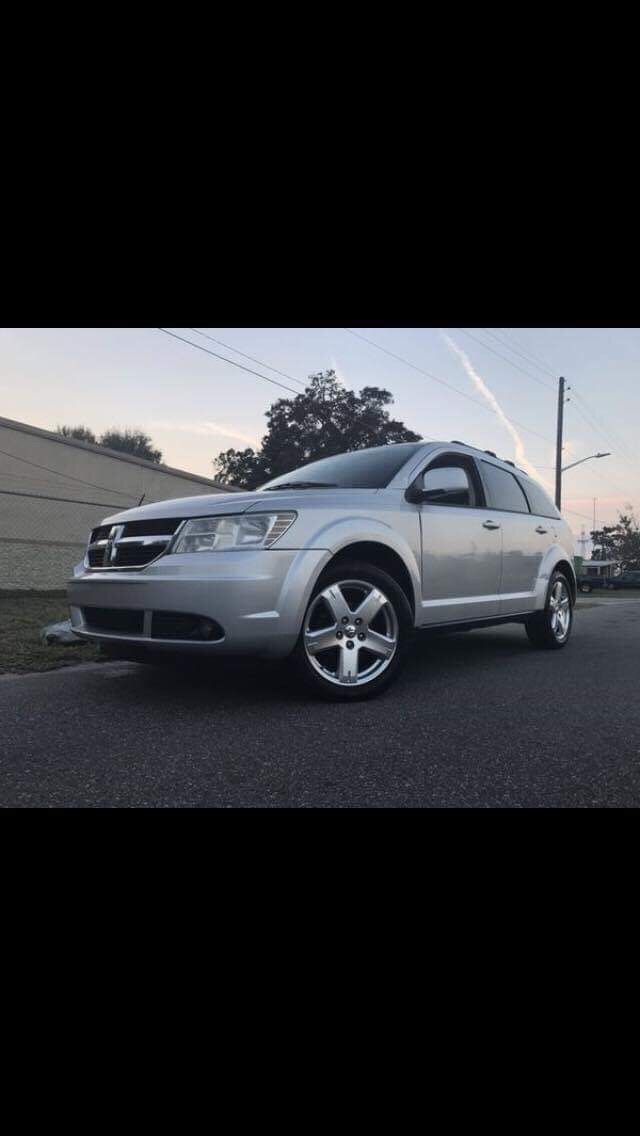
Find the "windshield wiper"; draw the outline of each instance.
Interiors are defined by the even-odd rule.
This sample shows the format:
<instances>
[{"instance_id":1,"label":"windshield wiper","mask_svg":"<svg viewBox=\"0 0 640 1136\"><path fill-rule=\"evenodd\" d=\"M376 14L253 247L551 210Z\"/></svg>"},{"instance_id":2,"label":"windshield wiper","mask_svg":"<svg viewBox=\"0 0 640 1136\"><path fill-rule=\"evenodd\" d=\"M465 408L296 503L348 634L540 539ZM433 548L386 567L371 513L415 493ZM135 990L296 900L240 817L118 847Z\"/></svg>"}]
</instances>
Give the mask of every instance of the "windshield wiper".
<instances>
[{"instance_id":1,"label":"windshield wiper","mask_svg":"<svg viewBox=\"0 0 640 1136\"><path fill-rule=\"evenodd\" d=\"M297 482L287 482L272 486L268 486L264 491L276 491L282 489L302 489L325 488L334 488L339 487L334 483L326 483L310 481L301 481Z\"/></svg>"}]
</instances>

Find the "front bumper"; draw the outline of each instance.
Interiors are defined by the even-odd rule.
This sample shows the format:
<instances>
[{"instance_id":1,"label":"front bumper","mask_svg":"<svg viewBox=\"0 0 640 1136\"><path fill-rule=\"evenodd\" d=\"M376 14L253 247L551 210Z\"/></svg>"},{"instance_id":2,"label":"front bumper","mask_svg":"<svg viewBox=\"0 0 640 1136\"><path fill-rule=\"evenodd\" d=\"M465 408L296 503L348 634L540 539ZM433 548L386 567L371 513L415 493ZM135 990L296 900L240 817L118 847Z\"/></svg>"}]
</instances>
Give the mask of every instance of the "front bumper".
<instances>
[{"instance_id":1,"label":"front bumper","mask_svg":"<svg viewBox=\"0 0 640 1136\"><path fill-rule=\"evenodd\" d=\"M323 550L273 550L259 552L239 551L165 556L140 572L92 572L79 565L68 587L72 626L77 635L92 642L158 650L216 655L225 654L285 658L295 647L314 583L331 554ZM183 613L213 620L223 629L223 638L212 642L157 638L153 634L153 613ZM140 632L107 631L91 626L91 608L143 613Z\"/></svg>"}]
</instances>

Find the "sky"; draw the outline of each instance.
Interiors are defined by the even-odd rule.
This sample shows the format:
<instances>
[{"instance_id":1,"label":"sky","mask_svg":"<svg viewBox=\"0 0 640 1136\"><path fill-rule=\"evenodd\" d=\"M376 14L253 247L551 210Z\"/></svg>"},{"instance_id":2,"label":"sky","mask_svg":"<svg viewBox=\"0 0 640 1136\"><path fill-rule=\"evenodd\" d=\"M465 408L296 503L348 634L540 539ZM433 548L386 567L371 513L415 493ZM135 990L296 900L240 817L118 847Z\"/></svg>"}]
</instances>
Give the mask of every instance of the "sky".
<instances>
[{"instance_id":1,"label":"sky","mask_svg":"<svg viewBox=\"0 0 640 1136\"><path fill-rule=\"evenodd\" d=\"M563 374L571 388L566 409L565 465L600 451L612 451L612 457L588 462L565 474L563 510L577 536L592 527L595 497L597 524L613 521L629 502L640 518L640 328L254 328L198 328L228 346L221 347L188 328L166 329L262 374L262 379L152 328L0 328L0 415L51 430L58 424L85 424L98 433L112 427L141 429L151 435L169 465L213 477L212 459L222 450L258 445L266 426L264 414L276 398L293 396L273 383L299 390L310 373L333 368L346 387L383 386L394 394L393 415L427 439L461 440L516 462L553 486L558 376ZM240 356L232 347L283 373L279 374Z\"/></svg>"}]
</instances>

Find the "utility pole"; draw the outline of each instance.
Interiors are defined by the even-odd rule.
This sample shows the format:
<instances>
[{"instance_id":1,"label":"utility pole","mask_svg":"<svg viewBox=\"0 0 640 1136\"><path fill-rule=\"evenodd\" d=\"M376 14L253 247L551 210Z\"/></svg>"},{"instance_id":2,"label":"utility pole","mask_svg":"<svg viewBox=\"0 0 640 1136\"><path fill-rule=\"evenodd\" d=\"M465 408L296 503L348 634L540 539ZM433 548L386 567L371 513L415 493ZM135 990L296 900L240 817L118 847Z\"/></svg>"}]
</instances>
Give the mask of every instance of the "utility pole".
<instances>
[{"instance_id":1,"label":"utility pole","mask_svg":"<svg viewBox=\"0 0 640 1136\"><path fill-rule=\"evenodd\" d=\"M558 413L557 437L556 474L556 506L560 511L562 507L562 473L563 451L564 413L566 380L562 376L559 380Z\"/></svg>"}]
</instances>

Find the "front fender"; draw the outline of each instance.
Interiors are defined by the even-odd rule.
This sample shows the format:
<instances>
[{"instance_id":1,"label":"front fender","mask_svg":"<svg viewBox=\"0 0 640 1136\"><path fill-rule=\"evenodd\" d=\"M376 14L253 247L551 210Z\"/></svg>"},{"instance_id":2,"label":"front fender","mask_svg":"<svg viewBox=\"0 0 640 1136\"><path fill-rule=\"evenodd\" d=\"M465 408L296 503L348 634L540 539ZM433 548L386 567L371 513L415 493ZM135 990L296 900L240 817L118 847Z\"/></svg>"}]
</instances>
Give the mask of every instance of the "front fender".
<instances>
[{"instance_id":1,"label":"front fender","mask_svg":"<svg viewBox=\"0 0 640 1136\"><path fill-rule=\"evenodd\" d=\"M332 559L350 546L363 543L373 543L378 544L394 552L402 561L409 574L413 590L414 610L419 612L422 600L420 556L420 536L417 526L415 536L415 549L411 545L410 534L405 535L383 522L367 516L355 517L333 522L325 526L315 534L312 543L314 548L327 550L328 555L317 573L312 587Z\"/></svg>"}]
</instances>

